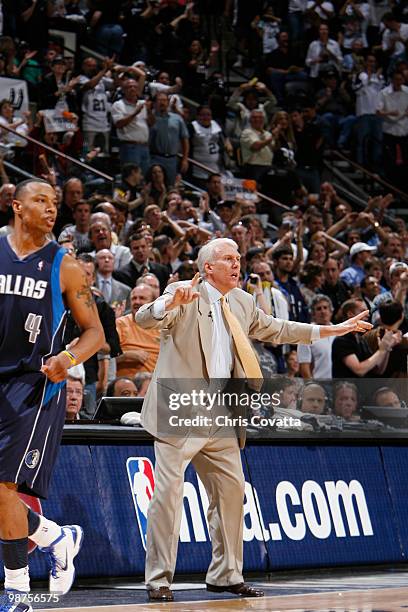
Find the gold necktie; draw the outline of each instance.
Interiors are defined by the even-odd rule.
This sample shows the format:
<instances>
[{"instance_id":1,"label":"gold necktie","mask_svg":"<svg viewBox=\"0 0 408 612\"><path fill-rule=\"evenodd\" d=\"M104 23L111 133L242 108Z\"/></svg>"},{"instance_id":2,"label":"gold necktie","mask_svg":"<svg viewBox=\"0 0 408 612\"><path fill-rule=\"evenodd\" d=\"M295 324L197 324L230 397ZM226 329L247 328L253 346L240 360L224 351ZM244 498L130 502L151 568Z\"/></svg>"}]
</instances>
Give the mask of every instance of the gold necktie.
<instances>
[{"instance_id":1,"label":"gold necktie","mask_svg":"<svg viewBox=\"0 0 408 612\"><path fill-rule=\"evenodd\" d=\"M231 311L229 306L223 295L220 299L222 310L231 332L238 356L242 364L245 374L248 379L256 379L263 380L263 376L257 359L250 343L239 322L235 316Z\"/></svg>"}]
</instances>

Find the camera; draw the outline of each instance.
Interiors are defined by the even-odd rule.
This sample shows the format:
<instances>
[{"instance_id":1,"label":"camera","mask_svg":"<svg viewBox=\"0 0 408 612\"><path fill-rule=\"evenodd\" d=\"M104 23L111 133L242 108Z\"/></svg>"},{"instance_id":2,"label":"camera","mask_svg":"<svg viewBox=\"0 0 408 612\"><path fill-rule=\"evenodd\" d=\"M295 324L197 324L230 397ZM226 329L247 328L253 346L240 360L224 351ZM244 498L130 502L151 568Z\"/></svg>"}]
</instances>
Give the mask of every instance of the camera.
<instances>
[{"instance_id":1,"label":"camera","mask_svg":"<svg viewBox=\"0 0 408 612\"><path fill-rule=\"evenodd\" d=\"M258 281L258 279L257 275L253 274L250 274L248 279L248 283L250 284L257 285Z\"/></svg>"}]
</instances>

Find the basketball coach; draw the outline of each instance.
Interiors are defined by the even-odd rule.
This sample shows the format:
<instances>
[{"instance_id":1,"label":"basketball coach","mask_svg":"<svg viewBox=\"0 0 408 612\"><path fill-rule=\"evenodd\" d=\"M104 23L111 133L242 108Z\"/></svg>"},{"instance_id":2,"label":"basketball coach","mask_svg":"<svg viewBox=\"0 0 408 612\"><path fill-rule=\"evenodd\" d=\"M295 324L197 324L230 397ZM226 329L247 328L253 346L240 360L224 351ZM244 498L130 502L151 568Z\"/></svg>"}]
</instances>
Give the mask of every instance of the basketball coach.
<instances>
[{"instance_id":1,"label":"basketball coach","mask_svg":"<svg viewBox=\"0 0 408 612\"><path fill-rule=\"evenodd\" d=\"M136 321L141 327L161 329L161 343L158 361L144 403L141 420L143 427L155 437L155 488L148 512L147 545L145 581L150 601L173 601L173 594L170 589L175 569L183 502L184 472L191 461L205 487L209 500L208 521L212 547L212 558L206 577L207 590L217 592L227 591L243 597L262 597L264 592L244 583L242 572L243 564L243 518L244 480L240 452L245 442L245 437L206 437L190 436L169 438L161 436L157 416L161 394L157 392L160 379L221 379L232 378L262 379L262 374L248 337L265 342L297 344L307 344L328 336L340 336L350 332L365 332L373 326L363 320L368 310L338 325L319 326L276 319L257 308L251 295L238 288L240 269L240 255L235 241L221 238L212 240L200 249L197 260L199 272L192 281L177 282L168 286L163 294L152 303L142 306L136 314Z\"/></svg>"}]
</instances>

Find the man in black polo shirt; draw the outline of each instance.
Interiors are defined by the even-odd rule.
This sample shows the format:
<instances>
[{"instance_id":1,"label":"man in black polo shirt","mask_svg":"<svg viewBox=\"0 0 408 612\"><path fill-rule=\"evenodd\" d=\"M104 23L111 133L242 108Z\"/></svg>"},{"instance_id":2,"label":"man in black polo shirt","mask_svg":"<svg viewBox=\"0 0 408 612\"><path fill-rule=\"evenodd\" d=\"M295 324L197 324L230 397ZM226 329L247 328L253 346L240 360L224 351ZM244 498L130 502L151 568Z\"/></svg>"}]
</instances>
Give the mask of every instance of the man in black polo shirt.
<instances>
[{"instance_id":1,"label":"man in black polo shirt","mask_svg":"<svg viewBox=\"0 0 408 612\"><path fill-rule=\"evenodd\" d=\"M373 377L384 372L387 366L390 353L393 347L400 342L400 337L396 335L391 331L386 331L383 336L378 342L378 349L373 352L370 349L368 344L363 335L355 333L350 333L334 339L332 346L332 374L333 378L352 378ZM366 310L366 306L361 299L350 299L342 305L343 319L345 320Z\"/></svg>"}]
</instances>

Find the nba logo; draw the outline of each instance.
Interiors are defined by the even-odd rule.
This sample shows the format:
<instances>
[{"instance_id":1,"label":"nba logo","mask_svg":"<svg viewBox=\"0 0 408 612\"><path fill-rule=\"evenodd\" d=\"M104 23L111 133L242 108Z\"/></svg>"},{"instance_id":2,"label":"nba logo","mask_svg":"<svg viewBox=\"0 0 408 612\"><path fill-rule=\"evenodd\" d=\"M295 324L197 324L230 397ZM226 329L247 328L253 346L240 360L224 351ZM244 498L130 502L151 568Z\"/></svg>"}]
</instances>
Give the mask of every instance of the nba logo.
<instances>
[{"instance_id":1,"label":"nba logo","mask_svg":"<svg viewBox=\"0 0 408 612\"><path fill-rule=\"evenodd\" d=\"M146 550L147 516L148 507L154 491L154 477L153 466L150 460L145 457L129 457L126 464L130 487L136 514L140 535L144 549Z\"/></svg>"}]
</instances>

